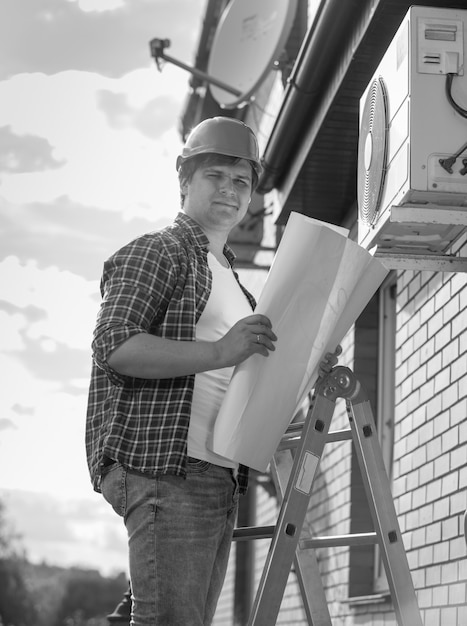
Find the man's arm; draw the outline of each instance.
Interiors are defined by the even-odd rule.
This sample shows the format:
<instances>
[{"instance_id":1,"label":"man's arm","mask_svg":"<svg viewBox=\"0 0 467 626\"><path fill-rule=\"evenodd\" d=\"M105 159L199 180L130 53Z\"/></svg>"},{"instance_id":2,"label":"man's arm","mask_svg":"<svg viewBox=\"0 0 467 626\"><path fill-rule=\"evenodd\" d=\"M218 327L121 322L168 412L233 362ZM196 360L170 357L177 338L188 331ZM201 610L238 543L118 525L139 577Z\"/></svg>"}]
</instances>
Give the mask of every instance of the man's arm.
<instances>
[{"instance_id":1,"label":"man's arm","mask_svg":"<svg viewBox=\"0 0 467 626\"><path fill-rule=\"evenodd\" d=\"M136 378L157 379L178 377L240 364L253 354L261 354L266 357L275 349L274 342L277 338L271 328L271 323L265 315L254 314L237 322L220 340L213 342L179 341L162 338L146 333L139 333L131 337L112 352L107 360L110 367L120 374Z\"/></svg>"}]
</instances>

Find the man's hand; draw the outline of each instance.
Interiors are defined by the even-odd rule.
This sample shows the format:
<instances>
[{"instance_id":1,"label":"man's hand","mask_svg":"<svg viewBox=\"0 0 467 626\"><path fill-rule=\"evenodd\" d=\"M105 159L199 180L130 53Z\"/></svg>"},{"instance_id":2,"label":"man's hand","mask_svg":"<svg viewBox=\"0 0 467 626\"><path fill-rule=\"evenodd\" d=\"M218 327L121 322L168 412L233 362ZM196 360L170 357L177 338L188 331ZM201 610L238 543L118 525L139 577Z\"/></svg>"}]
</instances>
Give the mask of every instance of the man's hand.
<instances>
[{"instance_id":1,"label":"man's hand","mask_svg":"<svg viewBox=\"0 0 467 626\"><path fill-rule=\"evenodd\" d=\"M271 322L267 317L261 314L254 314L240 320L216 343L219 351L219 359L224 367L237 365L245 360L253 354L260 354L267 357L270 351L275 351L274 342L278 339L272 329Z\"/></svg>"},{"instance_id":2,"label":"man's hand","mask_svg":"<svg viewBox=\"0 0 467 626\"><path fill-rule=\"evenodd\" d=\"M336 365L338 361L338 357L342 352L342 348L339 344L333 353L329 352L325 354L324 360L320 362L319 367L319 377L322 378L331 372L331 371Z\"/></svg>"}]
</instances>

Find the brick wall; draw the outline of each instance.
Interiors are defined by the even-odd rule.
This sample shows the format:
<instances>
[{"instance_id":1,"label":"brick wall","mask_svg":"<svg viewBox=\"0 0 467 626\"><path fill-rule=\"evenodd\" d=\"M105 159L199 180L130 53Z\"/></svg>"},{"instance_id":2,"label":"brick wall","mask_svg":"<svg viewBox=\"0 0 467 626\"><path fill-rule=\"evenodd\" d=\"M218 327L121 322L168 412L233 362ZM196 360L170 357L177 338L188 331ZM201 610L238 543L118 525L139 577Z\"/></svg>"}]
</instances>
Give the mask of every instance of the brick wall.
<instances>
[{"instance_id":1,"label":"brick wall","mask_svg":"<svg viewBox=\"0 0 467 626\"><path fill-rule=\"evenodd\" d=\"M463 626L467 624L467 572L463 517L467 506L467 283L465 273L453 273L404 271L399 273L397 285L396 380L396 399L393 494L424 626ZM337 626L365 623L372 626L397 624L390 603L351 605L346 603L350 570L342 550L324 550L319 556L333 622ZM349 457L344 448L337 448L323 456L320 475L315 486L310 514L317 532L344 532L350 511L347 498L338 490L349 491L348 474L336 475L336 464L344 464ZM349 350L352 339L349 335L346 341L347 349L341 362L352 365ZM456 246L467 257L465 238ZM325 496L335 495L340 492L340 506ZM327 510L328 522L320 521L320 510Z\"/></svg>"},{"instance_id":2,"label":"brick wall","mask_svg":"<svg viewBox=\"0 0 467 626\"><path fill-rule=\"evenodd\" d=\"M398 308L396 391L396 432L394 456L394 496L410 564L426 626L461 626L467 623L467 586L466 547L463 532L463 516L467 506L466 488L467 482L467 295L466 273L414 272L407 271L400 274L398 282ZM465 238L458 245L465 257L467 253Z\"/></svg>"}]
</instances>

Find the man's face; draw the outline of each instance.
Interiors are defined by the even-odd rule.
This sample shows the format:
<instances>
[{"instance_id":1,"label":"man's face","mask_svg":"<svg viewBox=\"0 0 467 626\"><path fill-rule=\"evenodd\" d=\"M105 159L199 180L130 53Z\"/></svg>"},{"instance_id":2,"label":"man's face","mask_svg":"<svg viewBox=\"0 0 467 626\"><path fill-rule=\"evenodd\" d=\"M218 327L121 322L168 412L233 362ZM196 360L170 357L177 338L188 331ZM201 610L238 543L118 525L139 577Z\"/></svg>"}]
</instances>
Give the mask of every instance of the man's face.
<instances>
[{"instance_id":1,"label":"man's face","mask_svg":"<svg viewBox=\"0 0 467 626\"><path fill-rule=\"evenodd\" d=\"M247 211L251 196L252 184L252 171L250 163L243 159L236 163L230 164L220 164L202 165L194 173L191 181L182 183L182 190L185 195L184 212L191 217L206 231L221 231L227 233L242 220Z\"/></svg>"}]
</instances>

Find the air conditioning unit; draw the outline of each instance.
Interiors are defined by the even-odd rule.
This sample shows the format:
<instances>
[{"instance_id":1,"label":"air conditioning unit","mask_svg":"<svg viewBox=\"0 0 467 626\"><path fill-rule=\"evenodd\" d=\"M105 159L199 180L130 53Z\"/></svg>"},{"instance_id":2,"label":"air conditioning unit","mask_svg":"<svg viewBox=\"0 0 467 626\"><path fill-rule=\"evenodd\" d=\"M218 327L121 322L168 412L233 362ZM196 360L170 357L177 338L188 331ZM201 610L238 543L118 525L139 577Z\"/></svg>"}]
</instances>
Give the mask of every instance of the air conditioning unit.
<instances>
[{"instance_id":1,"label":"air conditioning unit","mask_svg":"<svg viewBox=\"0 0 467 626\"><path fill-rule=\"evenodd\" d=\"M467 71L465 67L467 39L467 10L415 6L410 8L360 101L360 128L358 162L358 241L364 248L399 254L442 255L467 228Z\"/></svg>"}]
</instances>

